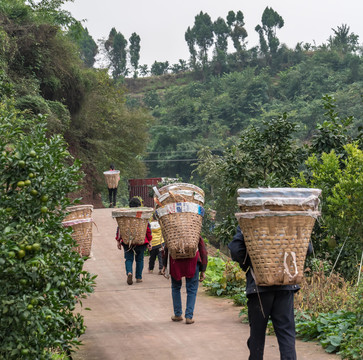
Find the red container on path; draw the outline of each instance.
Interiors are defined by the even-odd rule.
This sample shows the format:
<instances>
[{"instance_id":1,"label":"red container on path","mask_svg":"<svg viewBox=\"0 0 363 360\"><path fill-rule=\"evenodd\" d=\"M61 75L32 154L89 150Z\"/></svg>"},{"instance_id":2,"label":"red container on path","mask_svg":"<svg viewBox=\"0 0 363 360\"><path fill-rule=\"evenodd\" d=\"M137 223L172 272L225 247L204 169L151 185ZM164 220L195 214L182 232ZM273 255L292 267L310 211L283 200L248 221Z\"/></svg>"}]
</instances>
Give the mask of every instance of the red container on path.
<instances>
[{"instance_id":1,"label":"red container on path","mask_svg":"<svg viewBox=\"0 0 363 360\"><path fill-rule=\"evenodd\" d=\"M129 195L130 199L135 196L140 196L143 200L143 206L148 207L154 207L154 198L153 200L154 193L152 189L153 187L158 185L162 180L161 176L160 178L133 179L128 179L129 185Z\"/></svg>"}]
</instances>

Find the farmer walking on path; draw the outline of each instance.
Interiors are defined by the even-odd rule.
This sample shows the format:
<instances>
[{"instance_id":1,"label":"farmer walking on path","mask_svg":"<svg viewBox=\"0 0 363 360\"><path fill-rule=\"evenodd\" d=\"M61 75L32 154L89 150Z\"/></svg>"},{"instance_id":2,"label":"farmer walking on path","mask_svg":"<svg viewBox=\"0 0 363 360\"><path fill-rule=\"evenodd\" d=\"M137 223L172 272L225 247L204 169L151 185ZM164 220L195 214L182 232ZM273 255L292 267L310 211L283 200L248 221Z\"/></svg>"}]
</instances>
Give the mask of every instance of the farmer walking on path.
<instances>
[{"instance_id":1,"label":"farmer walking on path","mask_svg":"<svg viewBox=\"0 0 363 360\"><path fill-rule=\"evenodd\" d=\"M144 275L147 280L135 286L129 286L124 280L125 267L122 263L120 267L119 252L115 246L114 238L116 221L112 216L112 208L94 209L93 220L97 226L93 231L92 253L84 265L84 269L98 275L95 292L82 301L84 307L76 309L85 316L86 333L79 338L83 343L72 355L73 360L224 360L229 359L248 360L248 349L245 343L249 335L249 325L241 322L239 316L240 308L233 305L233 301L207 295L201 286L198 292L196 307L198 314L198 320L193 326L172 322L169 315L173 308L170 292L170 282L162 276ZM319 344L296 341L297 356L299 360L340 360L339 356L325 353ZM266 336L265 360L281 360L275 336ZM90 307L91 311L85 309Z\"/></svg>"}]
</instances>

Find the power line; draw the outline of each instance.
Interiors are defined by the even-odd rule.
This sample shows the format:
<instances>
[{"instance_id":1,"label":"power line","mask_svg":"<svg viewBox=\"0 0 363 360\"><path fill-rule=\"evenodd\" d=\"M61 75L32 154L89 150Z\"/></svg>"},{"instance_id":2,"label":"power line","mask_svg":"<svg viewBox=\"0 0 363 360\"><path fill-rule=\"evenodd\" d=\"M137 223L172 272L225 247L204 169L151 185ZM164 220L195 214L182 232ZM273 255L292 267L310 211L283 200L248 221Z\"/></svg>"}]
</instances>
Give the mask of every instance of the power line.
<instances>
[{"instance_id":1,"label":"power line","mask_svg":"<svg viewBox=\"0 0 363 360\"><path fill-rule=\"evenodd\" d=\"M195 161L199 161L199 159L159 159L157 160L143 160L143 162L186 162Z\"/></svg>"}]
</instances>

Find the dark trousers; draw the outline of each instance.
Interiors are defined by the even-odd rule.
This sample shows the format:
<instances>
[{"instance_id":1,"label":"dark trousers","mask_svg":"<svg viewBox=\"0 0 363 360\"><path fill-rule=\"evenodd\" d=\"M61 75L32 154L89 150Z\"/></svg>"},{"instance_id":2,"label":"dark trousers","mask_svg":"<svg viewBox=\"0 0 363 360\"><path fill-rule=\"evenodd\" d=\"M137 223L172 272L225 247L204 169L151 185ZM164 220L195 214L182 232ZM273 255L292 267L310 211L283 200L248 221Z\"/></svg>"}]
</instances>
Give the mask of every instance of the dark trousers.
<instances>
[{"instance_id":1,"label":"dark trousers","mask_svg":"<svg viewBox=\"0 0 363 360\"><path fill-rule=\"evenodd\" d=\"M161 270L163 266L162 261L162 252L160 251L161 247L161 245L156 247L155 248L154 246L150 252L149 265L149 270L153 270L154 269L156 257L158 258L159 266L159 270Z\"/></svg>"},{"instance_id":2,"label":"dark trousers","mask_svg":"<svg viewBox=\"0 0 363 360\"><path fill-rule=\"evenodd\" d=\"M118 188L112 188L114 189L108 188L109 196L109 201L110 207L111 205L116 206L117 189Z\"/></svg>"},{"instance_id":3,"label":"dark trousers","mask_svg":"<svg viewBox=\"0 0 363 360\"><path fill-rule=\"evenodd\" d=\"M248 295L248 316L250 327L250 336L247 342L250 352L249 360L263 360L264 349L265 343L266 329L269 318L271 318L278 342L279 346L281 360L296 360L295 339L294 304L294 292L289 290L279 290L275 291L270 291L257 294ZM261 310L262 303L263 313Z\"/></svg>"}]
</instances>

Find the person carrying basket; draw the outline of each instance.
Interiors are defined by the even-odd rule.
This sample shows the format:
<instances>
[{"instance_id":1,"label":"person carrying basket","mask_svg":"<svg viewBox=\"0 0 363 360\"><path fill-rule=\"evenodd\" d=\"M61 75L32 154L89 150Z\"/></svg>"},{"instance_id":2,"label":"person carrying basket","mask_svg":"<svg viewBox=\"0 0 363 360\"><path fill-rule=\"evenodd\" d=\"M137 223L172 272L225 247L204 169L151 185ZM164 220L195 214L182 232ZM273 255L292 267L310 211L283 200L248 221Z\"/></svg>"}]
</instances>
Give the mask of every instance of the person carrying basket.
<instances>
[{"instance_id":1,"label":"person carrying basket","mask_svg":"<svg viewBox=\"0 0 363 360\"><path fill-rule=\"evenodd\" d=\"M116 172L113 164L110 165L110 170L108 171L115 172L114 177L115 175L115 180L111 182L114 184L112 186L108 185L109 203L109 207L112 208L116 206L116 202L117 194L118 183L120 179L119 172Z\"/></svg>"},{"instance_id":2,"label":"person carrying basket","mask_svg":"<svg viewBox=\"0 0 363 360\"><path fill-rule=\"evenodd\" d=\"M198 249L195 256L192 258L174 259L169 255L167 246L164 247L163 256L163 267L161 272L165 277L166 268L169 262L171 281L172 297L174 314L171 318L172 321L178 322L183 320L182 313L182 305L181 294L182 278L185 277L186 285L187 297L185 313L185 320L186 324L193 324L194 322L193 316L199 282L202 282L205 278L205 273L208 262L208 255L205 244L201 236L199 238Z\"/></svg>"},{"instance_id":3,"label":"person carrying basket","mask_svg":"<svg viewBox=\"0 0 363 360\"><path fill-rule=\"evenodd\" d=\"M133 263L135 259L136 265L136 282L138 283L142 282L142 274L144 266L144 254L146 246L150 252L151 248L152 235L150 225L148 222L146 231L145 240L142 245L134 245L130 246L124 243L120 235L119 227L117 227L116 236L117 245L118 249L124 248L125 265L127 278L127 284L132 286L133 282ZM129 203L130 208L136 207L140 207L142 205L140 200L136 197L133 197Z\"/></svg>"},{"instance_id":4,"label":"person carrying basket","mask_svg":"<svg viewBox=\"0 0 363 360\"><path fill-rule=\"evenodd\" d=\"M249 360L263 360L265 342L266 330L269 318L271 318L278 342L280 352L281 360L296 360L295 338L294 303L294 295L300 288L298 284L263 286L257 286L256 284L251 261L240 226L237 226L236 233L231 241L228 245L232 260L238 262L242 270L246 272L246 289L248 313L248 317L250 328L250 336L247 343L250 353ZM309 243L307 254L312 253L312 245Z\"/></svg>"}]
</instances>

